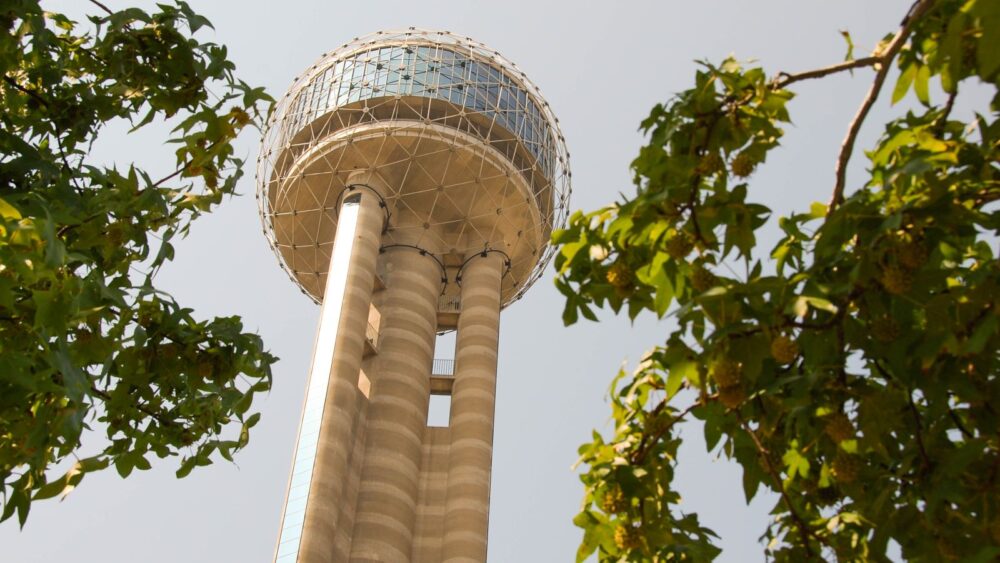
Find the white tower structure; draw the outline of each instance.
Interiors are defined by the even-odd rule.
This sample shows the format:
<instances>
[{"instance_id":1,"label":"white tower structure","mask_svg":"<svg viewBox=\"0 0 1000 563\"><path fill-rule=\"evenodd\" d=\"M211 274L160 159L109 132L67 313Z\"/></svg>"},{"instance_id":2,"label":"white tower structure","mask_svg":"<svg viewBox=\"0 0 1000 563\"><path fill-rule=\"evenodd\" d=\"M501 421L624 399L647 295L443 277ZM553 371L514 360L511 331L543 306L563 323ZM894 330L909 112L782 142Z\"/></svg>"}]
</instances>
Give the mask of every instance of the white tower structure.
<instances>
[{"instance_id":1,"label":"white tower structure","mask_svg":"<svg viewBox=\"0 0 1000 563\"><path fill-rule=\"evenodd\" d=\"M323 57L292 84L268 122L258 162L258 197L265 233L283 268L303 292L322 306L275 562L319 563L354 561L483 562L486 554L500 309L522 296L545 268L553 251L548 242L552 228L564 225L570 189L569 157L556 118L532 82L511 61L469 37L412 29L359 37ZM431 394L451 396L449 423L445 428L426 425ZM435 334L456 330L455 362L434 361Z\"/></svg>"}]
</instances>

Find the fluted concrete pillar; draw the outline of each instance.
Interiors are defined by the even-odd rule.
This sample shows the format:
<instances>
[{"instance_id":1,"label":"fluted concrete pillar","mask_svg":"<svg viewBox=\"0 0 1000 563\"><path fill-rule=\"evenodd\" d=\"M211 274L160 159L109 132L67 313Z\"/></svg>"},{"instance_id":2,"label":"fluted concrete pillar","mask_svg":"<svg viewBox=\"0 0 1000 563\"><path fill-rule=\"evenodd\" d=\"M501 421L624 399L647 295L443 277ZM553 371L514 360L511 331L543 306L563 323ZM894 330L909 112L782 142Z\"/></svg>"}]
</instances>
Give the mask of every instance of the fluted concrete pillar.
<instances>
[{"instance_id":1,"label":"fluted concrete pillar","mask_svg":"<svg viewBox=\"0 0 1000 563\"><path fill-rule=\"evenodd\" d=\"M461 311L458 324L456 344L456 366L450 417L450 451L447 498L444 529L443 560L447 562L482 563L486 561L489 501L491 471L501 288L501 278L504 266L503 255L492 252L469 261L462 272Z\"/></svg>"},{"instance_id":2,"label":"fluted concrete pillar","mask_svg":"<svg viewBox=\"0 0 1000 563\"><path fill-rule=\"evenodd\" d=\"M442 287L442 274L439 264L431 257L409 248L394 248L386 251L386 287L382 309L382 327L377 366L372 378L365 458L356 511L351 561L373 561L399 563L410 561L418 500L422 444L428 408L430 376L435 340L437 303Z\"/></svg>"},{"instance_id":3,"label":"fluted concrete pillar","mask_svg":"<svg viewBox=\"0 0 1000 563\"><path fill-rule=\"evenodd\" d=\"M310 380L276 560L280 562L332 563L337 560L332 542L344 504L343 494L350 463L352 440L358 420L359 403L357 385L364 349L365 328L368 318L384 216L377 195L370 190L357 190L344 194L338 216L338 224L310 372Z\"/></svg>"}]
</instances>

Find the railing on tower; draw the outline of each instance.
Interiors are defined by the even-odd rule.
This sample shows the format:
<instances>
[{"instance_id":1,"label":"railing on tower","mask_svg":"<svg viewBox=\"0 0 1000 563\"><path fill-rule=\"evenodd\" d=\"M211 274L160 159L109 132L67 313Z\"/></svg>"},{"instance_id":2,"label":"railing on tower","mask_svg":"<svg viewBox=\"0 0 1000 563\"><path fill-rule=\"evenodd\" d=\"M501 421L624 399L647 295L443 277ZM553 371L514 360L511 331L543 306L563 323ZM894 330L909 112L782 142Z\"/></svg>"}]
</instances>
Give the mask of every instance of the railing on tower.
<instances>
[{"instance_id":1,"label":"railing on tower","mask_svg":"<svg viewBox=\"0 0 1000 563\"><path fill-rule=\"evenodd\" d=\"M433 360L430 381L430 389L432 395L441 395L450 396L452 392L454 381L454 359L436 359Z\"/></svg>"},{"instance_id":2,"label":"railing on tower","mask_svg":"<svg viewBox=\"0 0 1000 563\"><path fill-rule=\"evenodd\" d=\"M438 311L442 313L461 313L461 299L458 297L446 297L442 296L439 300L438 305Z\"/></svg>"},{"instance_id":3,"label":"railing on tower","mask_svg":"<svg viewBox=\"0 0 1000 563\"><path fill-rule=\"evenodd\" d=\"M432 372L431 372L433 376L444 377L454 377L454 359L433 359Z\"/></svg>"},{"instance_id":4,"label":"railing on tower","mask_svg":"<svg viewBox=\"0 0 1000 563\"><path fill-rule=\"evenodd\" d=\"M444 329L453 329L457 327L458 319L461 309L461 300L459 296L440 296L438 303L437 317L439 330Z\"/></svg>"}]
</instances>

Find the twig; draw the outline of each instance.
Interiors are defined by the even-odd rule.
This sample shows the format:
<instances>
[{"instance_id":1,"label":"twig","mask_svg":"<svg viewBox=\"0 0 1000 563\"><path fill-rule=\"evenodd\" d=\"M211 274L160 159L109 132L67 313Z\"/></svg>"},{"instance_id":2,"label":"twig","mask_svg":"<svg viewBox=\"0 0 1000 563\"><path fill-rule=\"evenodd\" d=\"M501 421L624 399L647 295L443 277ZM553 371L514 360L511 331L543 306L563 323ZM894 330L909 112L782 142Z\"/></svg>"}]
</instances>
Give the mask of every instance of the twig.
<instances>
[{"instance_id":1,"label":"twig","mask_svg":"<svg viewBox=\"0 0 1000 563\"><path fill-rule=\"evenodd\" d=\"M176 421L163 418L161 414L151 410L140 403L135 404L135 408L158 421L162 426L176 426ZM107 401L111 401L111 396L107 393L92 385L90 390L96 395Z\"/></svg>"},{"instance_id":2,"label":"twig","mask_svg":"<svg viewBox=\"0 0 1000 563\"><path fill-rule=\"evenodd\" d=\"M160 186L164 183L176 177L186 170L189 164L185 164L185 165L178 169L174 172L160 179L151 185L150 187L155 188Z\"/></svg>"},{"instance_id":3,"label":"twig","mask_svg":"<svg viewBox=\"0 0 1000 563\"><path fill-rule=\"evenodd\" d=\"M91 3L97 6L110 15L114 15L115 12L113 11L104 4L100 2L97 0L89 0Z\"/></svg>"},{"instance_id":4,"label":"twig","mask_svg":"<svg viewBox=\"0 0 1000 563\"><path fill-rule=\"evenodd\" d=\"M682 420L696 408L705 404L700 400L695 402L676 415L666 424L655 433L656 434L647 440L647 435L644 434L639 446L632 457L632 463L637 464L642 463L649 450L657 441L677 423ZM657 406L651 414L656 417L662 409L666 406L666 399Z\"/></svg>"},{"instance_id":5,"label":"twig","mask_svg":"<svg viewBox=\"0 0 1000 563\"><path fill-rule=\"evenodd\" d=\"M49 102L39 94L33 90L24 87L8 76L4 75L2 80L14 88L31 97L40 103L45 106L50 106Z\"/></svg>"},{"instance_id":6,"label":"twig","mask_svg":"<svg viewBox=\"0 0 1000 563\"><path fill-rule=\"evenodd\" d=\"M963 435L970 439L974 439L974 435L967 429L956 412L949 406L948 411L949 415Z\"/></svg>"},{"instance_id":7,"label":"twig","mask_svg":"<svg viewBox=\"0 0 1000 563\"><path fill-rule=\"evenodd\" d=\"M874 66L881 61L880 57L875 56L871 56L852 60L813 70L792 74L785 72L780 72L772 84L772 89L782 89L795 82L810 79L814 79L824 77L828 75L858 68L869 67Z\"/></svg>"},{"instance_id":8,"label":"twig","mask_svg":"<svg viewBox=\"0 0 1000 563\"><path fill-rule=\"evenodd\" d=\"M922 459L923 468L930 468L931 464L924 445L922 433L922 424L920 416L912 397L912 390L905 386L899 381L882 366L877 359L872 362L878 372L889 382L900 386L907 396L909 409L913 416L916 425L915 436Z\"/></svg>"},{"instance_id":9,"label":"twig","mask_svg":"<svg viewBox=\"0 0 1000 563\"><path fill-rule=\"evenodd\" d=\"M836 181L827 213L828 218L842 201L846 182L846 171L848 163L852 154L857 135L871 108L874 104L881 90L890 69L890 64L903 45L910 34L916 21L933 5L935 0L918 0L911 7L901 24L900 29L892 40L876 57L877 72L872 84L863 102L850 124L838 157L835 171Z\"/></svg>"},{"instance_id":10,"label":"twig","mask_svg":"<svg viewBox=\"0 0 1000 563\"><path fill-rule=\"evenodd\" d=\"M697 212L697 206L700 201L700 186L702 177L701 173L697 172L691 177L691 191L688 201L685 206L690 212L695 239L701 243L705 248L709 248L709 244L702 233L700 227ZM707 144L715 127L719 120L719 115L716 111L707 129L705 136L705 144ZM704 150L704 146L693 145L690 152L691 156L695 156Z\"/></svg>"},{"instance_id":11,"label":"twig","mask_svg":"<svg viewBox=\"0 0 1000 563\"><path fill-rule=\"evenodd\" d=\"M4 74L3 78L4 82L35 100L47 108L51 108L49 101L32 89L24 87L8 76ZM71 167L61 138L62 130L53 122L56 133L55 137L60 156L64 169L70 174ZM72 181L72 174L70 182L75 186L78 191L83 190L77 183Z\"/></svg>"},{"instance_id":12,"label":"twig","mask_svg":"<svg viewBox=\"0 0 1000 563\"><path fill-rule=\"evenodd\" d=\"M957 86L955 91L951 92L948 97L942 114L936 119L935 126L936 133L940 136L944 134L944 129L947 123L948 118L953 109L955 101L957 97L958 91Z\"/></svg>"},{"instance_id":13,"label":"twig","mask_svg":"<svg viewBox=\"0 0 1000 563\"><path fill-rule=\"evenodd\" d=\"M846 368L847 358L845 355L845 349L847 348L844 328L844 324L838 324L836 328L836 332L838 351L838 371L837 375L839 384L845 389L848 387L847 373Z\"/></svg>"},{"instance_id":14,"label":"twig","mask_svg":"<svg viewBox=\"0 0 1000 563\"><path fill-rule=\"evenodd\" d=\"M808 555L812 556L813 552L810 542L810 538L819 539L812 533L804 519L797 513L791 500L784 487L782 479L772 464L768 450L763 445L756 433L748 426L738 411L735 412L736 417L744 431L750 436L759 454L762 458L765 464L768 473L774 481L775 485L787 507L792 518L795 522L798 528L803 541L803 545Z\"/></svg>"},{"instance_id":15,"label":"twig","mask_svg":"<svg viewBox=\"0 0 1000 563\"><path fill-rule=\"evenodd\" d=\"M176 177L181 174L190 167L194 162L194 160L189 160L172 173L154 182L150 187L155 188L159 187L164 183ZM222 141L218 140L209 145L205 149L206 151L210 151L216 147Z\"/></svg>"},{"instance_id":16,"label":"twig","mask_svg":"<svg viewBox=\"0 0 1000 563\"><path fill-rule=\"evenodd\" d=\"M925 469L930 467L932 464L926 452L922 435L922 423L919 412L913 400L912 391L908 390L907 391L908 404L916 425L915 432L915 436L924 466Z\"/></svg>"}]
</instances>

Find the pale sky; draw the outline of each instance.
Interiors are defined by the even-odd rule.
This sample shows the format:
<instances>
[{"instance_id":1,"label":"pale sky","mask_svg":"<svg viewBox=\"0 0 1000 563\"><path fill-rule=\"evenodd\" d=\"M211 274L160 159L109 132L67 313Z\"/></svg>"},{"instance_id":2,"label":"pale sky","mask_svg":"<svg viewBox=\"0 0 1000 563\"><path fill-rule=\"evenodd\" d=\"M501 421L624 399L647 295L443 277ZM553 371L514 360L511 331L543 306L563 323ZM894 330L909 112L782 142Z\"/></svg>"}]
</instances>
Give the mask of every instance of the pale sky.
<instances>
[{"instance_id":1,"label":"pale sky","mask_svg":"<svg viewBox=\"0 0 1000 563\"><path fill-rule=\"evenodd\" d=\"M483 41L517 63L541 89L561 123L571 155L574 209L593 209L633 190L628 166L643 141L636 127L653 105L692 85L696 59L720 60L727 55L759 60L770 73L811 69L843 60L846 46L838 31L849 28L862 56L885 34L894 30L910 2L903 0L812 0L608 2L572 1L449 2L429 0L362 2L189 0L216 25L200 37L227 45L240 77L279 96L317 57L354 37L378 30L413 26L451 31ZM153 460L154 468L122 480L113 469L89 476L66 500L37 502L22 532L14 519L0 525L0 560L6 563L96 562L107 563L265 563L272 560L319 310L284 276L263 237L253 196L255 171L250 166L237 198L197 222L190 237L177 245L177 259L162 272L158 283L201 317L239 314L281 360L275 367L273 391L253 405L264 414L235 465L223 461L176 480L177 460ZM626 318L603 314L601 322L562 327L562 300L553 285L551 269L527 294L502 314L489 551L493 563L572 561L582 533L570 522L579 509L583 490L571 467L593 427L607 432L610 411L605 398L609 381L623 361L633 368L644 350L663 342L670 325L643 316L633 326ZM835 157L848 123L868 87L872 72L864 71L798 85L784 144L754 177L749 195L783 215L829 198ZM695 512L722 537L722 562L763 561L758 538L764 531L773 499L761 497L746 507L738 468L704 453L700 426L686 425L678 478L684 509ZM159 130L123 140L117 127L97 146L95 158L125 166L133 160L155 173L169 170L174 159ZM886 93L860 136L849 185L854 188L863 176L864 154L881 128L879 120L902 110L890 107ZM42 1L44 7L78 18L95 11L83 0ZM250 131L240 138L239 148L252 165L260 140ZM777 237L773 219L762 237L766 253ZM114 9L131 3L105 0Z\"/></svg>"}]
</instances>

